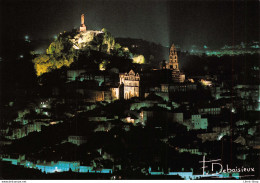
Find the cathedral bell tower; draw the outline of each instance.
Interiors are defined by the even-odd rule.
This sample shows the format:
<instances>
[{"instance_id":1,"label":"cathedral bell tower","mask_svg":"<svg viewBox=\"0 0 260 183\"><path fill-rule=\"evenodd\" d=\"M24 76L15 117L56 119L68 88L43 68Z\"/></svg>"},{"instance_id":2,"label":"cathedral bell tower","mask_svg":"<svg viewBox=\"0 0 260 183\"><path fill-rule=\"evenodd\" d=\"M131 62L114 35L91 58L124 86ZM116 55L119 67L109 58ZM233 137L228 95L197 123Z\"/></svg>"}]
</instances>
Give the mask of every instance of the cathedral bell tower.
<instances>
[{"instance_id":1,"label":"cathedral bell tower","mask_svg":"<svg viewBox=\"0 0 260 183\"><path fill-rule=\"evenodd\" d=\"M168 66L167 64L168 68L166 69L169 69L179 71L178 60L177 52L175 47L173 43L170 49L169 62Z\"/></svg>"},{"instance_id":2,"label":"cathedral bell tower","mask_svg":"<svg viewBox=\"0 0 260 183\"><path fill-rule=\"evenodd\" d=\"M172 74L172 81L176 83L181 83L185 81L185 74L183 73L179 70L178 59L177 51L173 43L170 49L169 60L170 61L165 62L161 62L160 67L162 69L166 69L171 70Z\"/></svg>"}]
</instances>

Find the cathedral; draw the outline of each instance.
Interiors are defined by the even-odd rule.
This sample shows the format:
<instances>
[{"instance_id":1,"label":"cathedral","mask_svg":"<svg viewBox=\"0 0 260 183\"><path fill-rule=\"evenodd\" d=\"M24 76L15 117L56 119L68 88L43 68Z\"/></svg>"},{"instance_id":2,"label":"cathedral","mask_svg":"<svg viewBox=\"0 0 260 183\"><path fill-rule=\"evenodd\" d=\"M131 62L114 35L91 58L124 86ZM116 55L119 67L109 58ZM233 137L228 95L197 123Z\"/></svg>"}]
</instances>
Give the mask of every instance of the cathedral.
<instances>
[{"instance_id":1,"label":"cathedral","mask_svg":"<svg viewBox=\"0 0 260 183\"><path fill-rule=\"evenodd\" d=\"M120 98L129 99L133 97L139 97L139 91L140 77L138 73L136 73L132 70L131 69L129 73L123 73L119 74L120 81L119 92L120 94L118 95L121 95Z\"/></svg>"},{"instance_id":2,"label":"cathedral","mask_svg":"<svg viewBox=\"0 0 260 183\"><path fill-rule=\"evenodd\" d=\"M172 79L174 82L181 83L185 81L185 74L180 71L179 68L178 61L178 57L176 49L173 43L170 49L169 60L170 61L161 64L160 67L160 69L168 69L172 71Z\"/></svg>"}]
</instances>

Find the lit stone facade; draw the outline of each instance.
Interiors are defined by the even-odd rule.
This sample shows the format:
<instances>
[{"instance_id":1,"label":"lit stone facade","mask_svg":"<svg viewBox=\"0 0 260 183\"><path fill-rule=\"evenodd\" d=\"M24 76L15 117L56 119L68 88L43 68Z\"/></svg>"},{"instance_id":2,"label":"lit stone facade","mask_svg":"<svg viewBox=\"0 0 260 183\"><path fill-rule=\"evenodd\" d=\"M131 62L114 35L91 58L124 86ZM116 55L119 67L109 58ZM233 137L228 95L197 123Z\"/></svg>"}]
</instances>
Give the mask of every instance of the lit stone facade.
<instances>
[{"instance_id":1,"label":"lit stone facade","mask_svg":"<svg viewBox=\"0 0 260 183\"><path fill-rule=\"evenodd\" d=\"M140 77L138 73L136 73L132 70L128 73L123 73L119 74L120 81L120 85L119 90L120 90L120 94L124 96L120 96L120 98L129 99L133 97L139 97L139 91L140 81Z\"/></svg>"},{"instance_id":2,"label":"lit stone facade","mask_svg":"<svg viewBox=\"0 0 260 183\"><path fill-rule=\"evenodd\" d=\"M117 87L109 89L111 90L111 94L112 100L118 100L119 98L119 88Z\"/></svg>"},{"instance_id":3,"label":"lit stone facade","mask_svg":"<svg viewBox=\"0 0 260 183\"><path fill-rule=\"evenodd\" d=\"M179 71L178 58L176 49L174 45L173 43L170 49L169 61L166 65L166 69L170 69L172 70Z\"/></svg>"}]
</instances>

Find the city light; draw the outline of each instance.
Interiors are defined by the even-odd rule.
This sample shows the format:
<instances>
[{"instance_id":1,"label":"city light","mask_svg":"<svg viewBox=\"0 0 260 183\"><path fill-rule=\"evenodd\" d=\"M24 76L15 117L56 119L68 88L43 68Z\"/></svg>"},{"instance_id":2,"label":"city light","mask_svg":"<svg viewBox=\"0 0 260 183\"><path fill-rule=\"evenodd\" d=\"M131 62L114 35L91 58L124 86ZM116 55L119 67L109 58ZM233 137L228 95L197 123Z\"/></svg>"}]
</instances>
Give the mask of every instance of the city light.
<instances>
[{"instance_id":1,"label":"city light","mask_svg":"<svg viewBox=\"0 0 260 183\"><path fill-rule=\"evenodd\" d=\"M26 42L31 42L29 36L27 35L25 35L24 38Z\"/></svg>"},{"instance_id":2,"label":"city light","mask_svg":"<svg viewBox=\"0 0 260 183\"><path fill-rule=\"evenodd\" d=\"M1 73L1 95L0 110L1 137L0 146L1 180L12 180L63 180L67 179L80 180L137 180L238 180L256 180L260 179L259 168L260 133L259 58L260 53L257 26L257 3L243 1L234 3L227 1L205 2L145 1L104 2L80 3L76 1L72 3L47 0L39 3L28 1L17 4L11 1L3 4L3 42L0 59Z\"/></svg>"}]
</instances>

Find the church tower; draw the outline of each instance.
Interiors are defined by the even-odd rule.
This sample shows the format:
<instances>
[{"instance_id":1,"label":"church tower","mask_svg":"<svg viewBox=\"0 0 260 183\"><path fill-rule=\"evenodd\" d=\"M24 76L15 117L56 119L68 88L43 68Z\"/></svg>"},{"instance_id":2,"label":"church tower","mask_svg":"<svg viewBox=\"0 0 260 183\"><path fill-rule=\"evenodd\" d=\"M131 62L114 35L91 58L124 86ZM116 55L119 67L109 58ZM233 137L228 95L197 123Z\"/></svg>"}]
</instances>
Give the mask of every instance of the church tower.
<instances>
[{"instance_id":1,"label":"church tower","mask_svg":"<svg viewBox=\"0 0 260 183\"><path fill-rule=\"evenodd\" d=\"M172 81L176 83L181 83L185 81L185 74L180 71L179 69L178 58L177 51L173 43L170 49L169 60L170 61L165 62L161 62L160 67L162 69L167 69L171 70L172 74Z\"/></svg>"},{"instance_id":2,"label":"church tower","mask_svg":"<svg viewBox=\"0 0 260 183\"><path fill-rule=\"evenodd\" d=\"M169 62L168 66L167 64L168 68L166 69L169 69L179 71L178 60L177 52L175 47L173 43L170 49Z\"/></svg>"}]
</instances>

